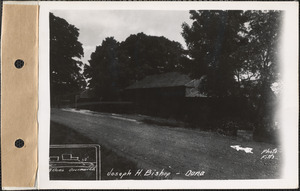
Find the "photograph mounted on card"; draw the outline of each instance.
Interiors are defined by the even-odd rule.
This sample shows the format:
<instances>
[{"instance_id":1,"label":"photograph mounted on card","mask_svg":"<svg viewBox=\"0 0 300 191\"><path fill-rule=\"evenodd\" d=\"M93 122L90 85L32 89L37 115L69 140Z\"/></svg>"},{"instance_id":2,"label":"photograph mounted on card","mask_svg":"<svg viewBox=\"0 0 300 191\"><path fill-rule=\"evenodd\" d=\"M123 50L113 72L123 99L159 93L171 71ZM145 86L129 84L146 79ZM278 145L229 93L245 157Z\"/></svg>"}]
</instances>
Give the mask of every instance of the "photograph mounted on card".
<instances>
[{"instance_id":1,"label":"photograph mounted on card","mask_svg":"<svg viewBox=\"0 0 300 191\"><path fill-rule=\"evenodd\" d=\"M193 189L298 188L298 2L96 2L40 2L35 7L36 35L30 42L34 49L21 49L36 53L38 48L39 63L15 55L9 49L9 39L14 39L8 29L8 5L18 2L7 2L4 8L2 35L2 49L1 120L2 180L7 187L34 186L40 189L136 189L140 188L157 189ZM5 158L11 151L19 153L31 150L26 159L28 172L18 176L32 175L21 184L10 182L22 163L12 170L13 157ZM20 103L8 98L13 97L8 87L17 87L23 82L34 89L24 87L15 93L29 99L22 101L23 106L30 106L30 110L18 105L26 120L12 120L11 105ZM8 79L18 79L19 74L33 81L21 80L16 86L12 86ZM30 124L31 129L21 130L20 124ZM32 138L22 137L22 132L29 136L39 135ZM18 21L28 25L19 15ZM22 36L16 31L12 29L13 35ZM28 77L21 72L28 72Z\"/></svg>"},{"instance_id":2,"label":"photograph mounted on card","mask_svg":"<svg viewBox=\"0 0 300 191\"><path fill-rule=\"evenodd\" d=\"M240 4L236 10L236 3L224 3L221 9L218 4L202 3L144 3L93 3L89 4L55 3L41 3L41 33L40 50L44 57L40 57L42 63L40 81L48 87L40 107L49 113L40 116L47 118L50 135L42 134L48 142L40 143L44 150L40 153L41 181L41 185L53 187L75 184L96 188L101 185L110 188L136 188L140 182L153 189L153 182L161 188L175 188L182 180L190 182L188 187L221 188L230 182L230 188L244 188L244 184L235 184L236 182L251 181L251 188L273 188L272 182L277 181L284 185L291 180L286 172L291 169L287 162L291 161L288 154L290 147L286 128L288 124L293 132L297 132L296 118L288 122L285 114L288 85L295 86L298 81L288 84L291 79L286 76L287 62L297 69L296 55L285 52L286 47L297 47L286 35L296 35L297 28L287 32L288 18L294 16L288 14L289 6L253 3L257 6L252 9L247 8L245 3ZM75 145L92 145L99 145L99 161L95 161L95 155L81 149L74 151ZM90 179L97 168L96 162L100 166L98 178ZM64 145L71 145L73 150L67 151ZM116 185L106 184L104 180L111 180ZM265 186L259 185L256 179L265 182ZM171 185L162 180L172 181ZM296 59L289 62L289 58Z\"/></svg>"}]
</instances>

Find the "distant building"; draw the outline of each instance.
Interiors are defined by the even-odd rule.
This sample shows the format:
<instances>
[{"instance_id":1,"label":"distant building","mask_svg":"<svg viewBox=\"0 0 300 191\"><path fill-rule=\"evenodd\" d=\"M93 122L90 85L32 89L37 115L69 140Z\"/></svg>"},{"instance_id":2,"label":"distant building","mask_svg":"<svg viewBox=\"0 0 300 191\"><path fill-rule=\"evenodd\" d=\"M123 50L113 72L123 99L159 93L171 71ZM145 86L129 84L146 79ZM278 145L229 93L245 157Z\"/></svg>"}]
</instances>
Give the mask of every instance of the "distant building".
<instances>
[{"instance_id":1,"label":"distant building","mask_svg":"<svg viewBox=\"0 0 300 191\"><path fill-rule=\"evenodd\" d=\"M77 102L87 102L96 101L100 100L98 99L94 90L95 89L87 89L81 92L77 95L76 94L76 98Z\"/></svg>"},{"instance_id":2,"label":"distant building","mask_svg":"<svg viewBox=\"0 0 300 191\"><path fill-rule=\"evenodd\" d=\"M95 91L92 89L87 89L83 91L79 94L79 98L82 99L92 99L96 97Z\"/></svg>"}]
</instances>

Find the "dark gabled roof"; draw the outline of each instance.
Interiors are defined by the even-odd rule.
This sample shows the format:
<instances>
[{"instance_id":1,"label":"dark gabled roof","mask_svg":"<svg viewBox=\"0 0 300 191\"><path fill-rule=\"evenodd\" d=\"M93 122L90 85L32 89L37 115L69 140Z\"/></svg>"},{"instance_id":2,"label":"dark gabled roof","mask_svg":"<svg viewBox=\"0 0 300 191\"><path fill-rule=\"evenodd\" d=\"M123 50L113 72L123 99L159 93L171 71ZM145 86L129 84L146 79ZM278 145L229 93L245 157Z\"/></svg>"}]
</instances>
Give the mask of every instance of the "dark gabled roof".
<instances>
[{"instance_id":1,"label":"dark gabled roof","mask_svg":"<svg viewBox=\"0 0 300 191\"><path fill-rule=\"evenodd\" d=\"M145 78L133 84L126 88L127 89L136 89L149 88L153 88L172 87L185 86L191 81L190 77L184 74L181 74L177 72L171 72L167 73L147 76Z\"/></svg>"}]
</instances>

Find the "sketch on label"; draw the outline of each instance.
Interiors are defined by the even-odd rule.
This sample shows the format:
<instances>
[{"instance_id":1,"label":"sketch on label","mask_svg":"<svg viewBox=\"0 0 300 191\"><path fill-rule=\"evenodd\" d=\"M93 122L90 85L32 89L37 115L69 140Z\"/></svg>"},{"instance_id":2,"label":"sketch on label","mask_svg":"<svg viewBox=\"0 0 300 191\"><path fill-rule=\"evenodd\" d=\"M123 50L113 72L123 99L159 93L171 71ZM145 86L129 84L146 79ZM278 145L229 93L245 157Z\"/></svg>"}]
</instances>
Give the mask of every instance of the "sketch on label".
<instances>
[{"instance_id":1,"label":"sketch on label","mask_svg":"<svg viewBox=\"0 0 300 191\"><path fill-rule=\"evenodd\" d=\"M100 169L101 162L100 147L99 145L83 144L70 144L66 145L50 145L49 170L51 180L75 180L79 179L84 180L99 180L101 176L101 167Z\"/></svg>"}]
</instances>

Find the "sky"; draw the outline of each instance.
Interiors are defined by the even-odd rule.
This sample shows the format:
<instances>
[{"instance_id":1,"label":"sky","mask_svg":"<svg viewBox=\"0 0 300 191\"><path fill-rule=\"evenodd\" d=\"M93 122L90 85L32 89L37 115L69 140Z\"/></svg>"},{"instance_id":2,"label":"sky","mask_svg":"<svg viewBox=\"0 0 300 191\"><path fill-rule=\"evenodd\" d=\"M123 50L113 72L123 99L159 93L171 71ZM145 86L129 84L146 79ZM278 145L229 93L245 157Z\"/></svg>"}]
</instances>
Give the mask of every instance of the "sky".
<instances>
[{"instance_id":1,"label":"sky","mask_svg":"<svg viewBox=\"0 0 300 191\"><path fill-rule=\"evenodd\" d=\"M89 10L91 11L83 10L56 10L51 12L56 16L63 18L69 23L76 26L79 30L80 35L78 40L83 44L84 56L82 59L83 63L88 64L91 53L95 51L96 47L100 45L105 38L113 36L119 42L123 41L132 34L136 34L142 32L147 35L158 36L164 36L170 40L180 42L185 49L186 46L183 38L181 34L182 30L181 26L183 22L191 24L190 16L188 11L180 11L168 10L164 11L158 10L151 11L131 10Z\"/></svg>"}]
</instances>

